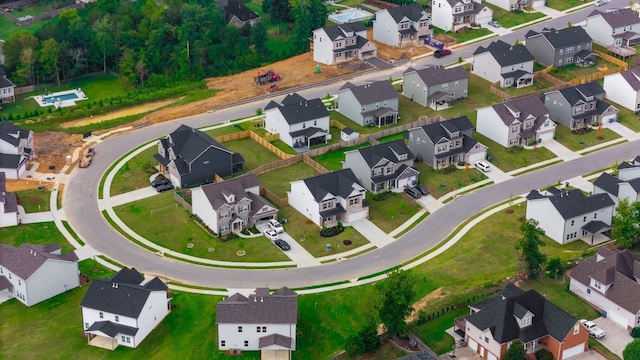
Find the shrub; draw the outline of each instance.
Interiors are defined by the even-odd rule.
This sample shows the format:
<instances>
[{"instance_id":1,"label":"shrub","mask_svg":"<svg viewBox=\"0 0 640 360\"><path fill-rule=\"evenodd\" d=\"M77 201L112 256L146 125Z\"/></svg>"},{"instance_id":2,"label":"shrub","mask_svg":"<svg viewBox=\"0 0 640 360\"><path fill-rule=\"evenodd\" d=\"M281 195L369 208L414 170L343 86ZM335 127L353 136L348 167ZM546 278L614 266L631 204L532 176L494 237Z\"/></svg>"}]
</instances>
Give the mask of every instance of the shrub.
<instances>
[{"instance_id":1,"label":"shrub","mask_svg":"<svg viewBox=\"0 0 640 360\"><path fill-rule=\"evenodd\" d=\"M640 338L640 327L634 327L631 332L631 336L634 338Z\"/></svg>"},{"instance_id":2,"label":"shrub","mask_svg":"<svg viewBox=\"0 0 640 360\"><path fill-rule=\"evenodd\" d=\"M564 269L563 268L562 262L559 257L558 259L557 257L549 260L547 264L546 270L549 272L548 276L553 278L557 276L557 274L562 274L562 273Z\"/></svg>"},{"instance_id":3,"label":"shrub","mask_svg":"<svg viewBox=\"0 0 640 360\"><path fill-rule=\"evenodd\" d=\"M372 200L377 201L381 201L386 199L392 195L394 194L391 191L387 190L385 191L383 191L372 194Z\"/></svg>"},{"instance_id":4,"label":"shrub","mask_svg":"<svg viewBox=\"0 0 640 360\"><path fill-rule=\"evenodd\" d=\"M344 228L341 223L338 223L338 225L333 227L328 228L324 226L320 232L321 237L332 237L337 235L343 232Z\"/></svg>"},{"instance_id":5,"label":"shrub","mask_svg":"<svg viewBox=\"0 0 640 360\"><path fill-rule=\"evenodd\" d=\"M537 360L554 360L553 354L547 350L546 349L542 349L536 352L536 356Z\"/></svg>"}]
</instances>

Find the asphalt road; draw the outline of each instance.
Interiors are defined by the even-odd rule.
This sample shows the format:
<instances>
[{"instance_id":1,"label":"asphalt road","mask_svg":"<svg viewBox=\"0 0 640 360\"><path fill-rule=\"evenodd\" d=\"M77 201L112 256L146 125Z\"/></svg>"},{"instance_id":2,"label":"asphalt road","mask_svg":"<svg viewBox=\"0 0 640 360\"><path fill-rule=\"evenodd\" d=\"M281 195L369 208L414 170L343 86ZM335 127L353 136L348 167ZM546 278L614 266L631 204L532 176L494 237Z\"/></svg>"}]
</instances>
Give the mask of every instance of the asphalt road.
<instances>
[{"instance_id":1,"label":"asphalt road","mask_svg":"<svg viewBox=\"0 0 640 360\"><path fill-rule=\"evenodd\" d=\"M558 181L607 167L614 163L633 158L640 153L640 142L637 141L602 150L584 157L525 174L511 180L475 191L447 204L394 243L354 258L317 267L286 269L256 270L228 269L206 267L160 257L134 244L111 228L102 216L97 205L97 188L101 178L112 163L137 146L167 134L182 124L198 127L219 123L253 114L256 108L266 105L267 101L261 101L147 127L110 138L96 145L96 154L90 168L74 170L63 199L63 208L68 220L78 235L89 245L105 255L126 266L134 266L141 272L165 276L179 282L216 288L253 288L257 286L279 287L284 286L295 288L355 279L361 276L385 270L427 251L439 243L460 224L484 208L534 189L550 185ZM340 83L300 92L305 97L323 96L329 93L335 93ZM565 27L568 21L580 21L561 18L555 26L545 22L546 26ZM379 76L380 72L354 80L359 81ZM614 0L609 5L619 2L624 7L624 0Z\"/></svg>"}]
</instances>

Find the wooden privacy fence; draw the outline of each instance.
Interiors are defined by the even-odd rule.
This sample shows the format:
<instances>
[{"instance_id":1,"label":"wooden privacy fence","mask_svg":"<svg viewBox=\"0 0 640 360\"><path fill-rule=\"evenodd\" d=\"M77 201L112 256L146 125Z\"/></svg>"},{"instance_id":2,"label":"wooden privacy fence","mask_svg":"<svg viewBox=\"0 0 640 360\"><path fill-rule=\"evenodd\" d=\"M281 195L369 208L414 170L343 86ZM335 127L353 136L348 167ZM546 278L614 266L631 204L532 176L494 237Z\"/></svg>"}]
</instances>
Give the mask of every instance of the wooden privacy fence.
<instances>
[{"instance_id":1,"label":"wooden privacy fence","mask_svg":"<svg viewBox=\"0 0 640 360\"><path fill-rule=\"evenodd\" d=\"M288 166L292 164L297 162L302 161L302 156L303 155L299 154L286 159L284 159L274 162L263 165L252 170L247 172L247 174L253 174L257 175Z\"/></svg>"},{"instance_id":2,"label":"wooden privacy fence","mask_svg":"<svg viewBox=\"0 0 640 360\"><path fill-rule=\"evenodd\" d=\"M628 70L629 66L629 64L628 63L617 58L609 55L599 50L594 49L590 50L597 54L601 58L605 60L615 64L620 67L624 70Z\"/></svg>"},{"instance_id":3,"label":"wooden privacy fence","mask_svg":"<svg viewBox=\"0 0 640 360\"><path fill-rule=\"evenodd\" d=\"M244 130L242 131L233 133L219 136L215 137L215 140L221 143L234 140L243 139L249 137L275 154L282 159L287 159L296 156L291 154L286 153L278 148L274 145L269 142L279 139L278 134L266 135L266 138L264 138L254 132L250 130Z\"/></svg>"},{"instance_id":4,"label":"wooden privacy fence","mask_svg":"<svg viewBox=\"0 0 640 360\"><path fill-rule=\"evenodd\" d=\"M260 194L268 198L272 201L276 203L280 207L288 205L288 197L281 198L279 197L273 192L266 188L261 185L260 188Z\"/></svg>"},{"instance_id":5,"label":"wooden privacy fence","mask_svg":"<svg viewBox=\"0 0 640 360\"><path fill-rule=\"evenodd\" d=\"M18 95L34 91L35 90L35 86L34 85L31 85L27 86L14 88L14 94L17 95Z\"/></svg>"},{"instance_id":6,"label":"wooden privacy fence","mask_svg":"<svg viewBox=\"0 0 640 360\"><path fill-rule=\"evenodd\" d=\"M587 75L577 78L570 80L569 83L573 85L577 85L600 79L607 75L614 73L620 72L620 68L610 68L612 69L607 69L599 72Z\"/></svg>"},{"instance_id":7,"label":"wooden privacy fence","mask_svg":"<svg viewBox=\"0 0 640 360\"><path fill-rule=\"evenodd\" d=\"M215 140L221 143L234 140L243 139L249 137L249 130L245 130L243 131L232 133L214 137Z\"/></svg>"}]
</instances>

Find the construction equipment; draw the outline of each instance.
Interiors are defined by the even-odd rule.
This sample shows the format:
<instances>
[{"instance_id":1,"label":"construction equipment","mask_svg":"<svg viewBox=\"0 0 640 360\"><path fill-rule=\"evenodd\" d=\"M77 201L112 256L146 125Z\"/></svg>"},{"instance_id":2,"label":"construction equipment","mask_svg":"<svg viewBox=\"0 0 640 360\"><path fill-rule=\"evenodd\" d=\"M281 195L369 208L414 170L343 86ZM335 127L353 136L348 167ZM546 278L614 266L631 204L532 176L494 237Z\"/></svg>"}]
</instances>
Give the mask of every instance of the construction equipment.
<instances>
[{"instance_id":1,"label":"construction equipment","mask_svg":"<svg viewBox=\"0 0 640 360\"><path fill-rule=\"evenodd\" d=\"M279 88L277 83L272 83L274 84L271 84L268 90L269 93L271 93L279 90Z\"/></svg>"},{"instance_id":2,"label":"construction equipment","mask_svg":"<svg viewBox=\"0 0 640 360\"><path fill-rule=\"evenodd\" d=\"M80 168L84 168L88 167L91 163L92 159L95 154L95 150L92 146L86 150L84 155L80 161L79 166Z\"/></svg>"},{"instance_id":3,"label":"construction equipment","mask_svg":"<svg viewBox=\"0 0 640 360\"><path fill-rule=\"evenodd\" d=\"M262 86L273 82L279 81L281 78L279 74L270 69L270 70L266 71L262 70L258 71L258 75L253 78L258 86Z\"/></svg>"}]
</instances>

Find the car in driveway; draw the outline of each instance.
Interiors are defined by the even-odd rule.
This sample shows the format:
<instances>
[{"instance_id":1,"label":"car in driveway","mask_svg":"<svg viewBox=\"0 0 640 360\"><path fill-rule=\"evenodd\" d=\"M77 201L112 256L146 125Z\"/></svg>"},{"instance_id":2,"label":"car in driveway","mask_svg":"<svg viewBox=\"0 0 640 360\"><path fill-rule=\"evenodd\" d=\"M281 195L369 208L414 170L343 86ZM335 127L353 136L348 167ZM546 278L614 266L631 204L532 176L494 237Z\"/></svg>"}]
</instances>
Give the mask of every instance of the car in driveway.
<instances>
[{"instance_id":1,"label":"car in driveway","mask_svg":"<svg viewBox=\"0 0 640 360\"><path fill-rule=\"evenodd\" d=\"M411 197L415 199L418 199L422 197L422 193L417 189L413 187L406 187L404 190L405 193Z\"/></svg>"},{"instance_id":2,"label":"car in driveway","mask_svg":"<svg viewBox=\"0 0 640 360\"><path fill-rule=\"evenodd\" d=\"M285 241L281 239L279 239L275 241L275 243L281 250L286 251L290 250L290 245Z\"/></svg>"},{"instance_id":3,"label":"car in driveway","mask_svg":"<svg viewBox=\"0 0 640 360\"><path fill-rule=\"evenodd\" d=\"M174 186L170 183L166 184L159 185L155 187L156 191L160 193L163 192L174 189Z\"/></svg>"},{"instance_id":4,"label":"car in driveway","mask_svg":"<svg viewBox=\"0 0 640 360\"><path fill-rule=\"evenodd\" d=\"M429 195L429 190L424 186L419 185L415 187L415 188L420 191L421 195L425 196L428 195Z\"/></svg>"},{"instance_id":5,"label":"car in driveway","mask_svg":"<svg viewBox=\"0 0 640 360\"><path fill-rule=\"evenodd\" d=\"M263 233L265 237L274 242L278 240L279 240L279 238L278 234L275 230L271 229L268 229L263 232Z\"/></svg>"},{"instance_id":6,"label":"car in driveway","mask_svg":"<svg viewBox=\"0 0 640 360\"><path fill-rule=\"evenodd\" d=\"M475 163L475 167L480 170L484 172L489 172L491 169L490 165L484 161L478 161L476 162Z\"/></svg>"},{"instance_id":7,"label":"car in driveway","mask_svg":"<svg viewBox=\"0 0 640 360\"><path fill-rule=\"evenodd\" d=\"M283 233L284 231L283 226L278 221L274 219L270 219L268 223L269 228L277 233Z\"/></svg>"},{"instance_id":8,"label":"car in driveway","mask_svg":"<svg viewBox=\"0 0 640 360\"><path fill-rule=\"evenodd\" d=\"M168 179L163 177L159 177L157 178L151 182L151 184L154 188L159 186L162 185L171 184L171 181Z\"/></svg>"},{"instance_id":9,"label":"car in driveway","mask_svg":"<svg viewBox=\"0 0 640 360\"><path fill-rule=\"evenodd\" d=\"M445 56L450 55L452 51L449 49L437 49L436 51L435 49L433 56L437 58L441 58Z\"/></svg>"},{"instance_id":10,"label":"car in driveway","mask_svg":"<svg viewBox=\"0 0 640 360\"><path fill-rule=\"evenodd\" d=\"M501 26L501 25L498 21L494 20L492 20L488 22L488 26L489 25L496 28L500 28Z\"/></svg>"},{"instance_id":11,"label":"car in driveway","mask_svg":"<svg viewBox=\"0 0 640 360\"><path fill-rule=\"evenodd\" d=\"M589 335L597 339L600 339L605 337L606 336L606 332L599 327L594 323L585 319L581 319L579 322L587 328Z\"/></svg>"},{"instance_id":12,"label":"car in driveway","mask_svg":"<svg viewBox=\"0 0 640 360\"><path fill-rule=\"evenodd\" d=\"M607 0L597 0L594 2L594 6L598 7L599 6L605 5L607 2Z\"/></svg>"}]
</instances>

